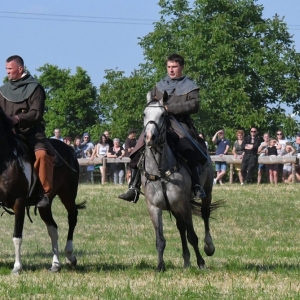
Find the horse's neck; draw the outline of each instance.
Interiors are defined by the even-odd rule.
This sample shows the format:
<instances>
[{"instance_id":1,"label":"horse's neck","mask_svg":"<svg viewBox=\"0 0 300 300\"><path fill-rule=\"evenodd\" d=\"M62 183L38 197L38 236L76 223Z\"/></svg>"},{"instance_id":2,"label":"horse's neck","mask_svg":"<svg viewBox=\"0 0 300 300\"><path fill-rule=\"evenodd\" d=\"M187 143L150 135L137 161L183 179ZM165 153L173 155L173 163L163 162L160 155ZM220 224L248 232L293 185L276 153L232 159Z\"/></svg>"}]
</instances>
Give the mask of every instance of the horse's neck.
<instances>
[{"instance_id":1,"label":"horse's neck","mask_svg":"<svg viewBox=\"0 0 300 300\"><path fill-rule=\"evenodd\" d=\"M156 151L153 149L149 149L147 146L145 149L145 169L149 172L159 173L160 170L164 172L164 171L168 170L176 165L176 159L173 154L169 146L168 146L166 142L163 147L160 150L162 151Z\"/></svg>"}]
</instances>

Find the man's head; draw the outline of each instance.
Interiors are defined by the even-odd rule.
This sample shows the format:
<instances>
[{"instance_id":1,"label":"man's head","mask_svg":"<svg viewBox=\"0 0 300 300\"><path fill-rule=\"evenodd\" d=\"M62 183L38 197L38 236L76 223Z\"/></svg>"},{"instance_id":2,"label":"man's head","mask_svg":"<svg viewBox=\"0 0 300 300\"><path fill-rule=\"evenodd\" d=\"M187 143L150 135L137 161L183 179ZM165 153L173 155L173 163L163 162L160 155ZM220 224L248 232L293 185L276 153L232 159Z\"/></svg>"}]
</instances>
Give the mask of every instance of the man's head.
<instances>
[{"instance_id":1,"label":"man's head","mask_svg":"<svg viewBox=\"0 0 300 300\"><path fill-rule=\"evenodd\" d=\"M85 142L89 142L90 135L88 134L90 133L85 132L83 135L83 141Z\"/></svg>"},{"instance_id":2,"label":"man's head","mask_svg":"<svg viewBox=\"0 0 300 300\"><path fill-rule=\"evenodd\" d=\"M104 134L108 139L110 136L110 135L109 131L105 131Z\"/></svg>"},{"instance_id":3,"label":"man's head","mask_svg":"<svg viewBox=\"0 0 300 300\"><path fill-rule=\"evenodd\" d=\"M182 76L184 67L184 58L181 56L177 54L171 54L167 59L167 72L170 78L172 79L179 78Z\"/></svg>"},{"instance_id":4,"label":"man's head","mask_svg":"<svg viewBox=\"0 0 300 300\"><path fill-rule=\"evenodd\" d=\"M6 61L6 69L7 75L9 80L17 80L21 78L23 73L24 73L24 63L23 59L19 56L17 55L13 55L15 56L10 56Z\"/></svg>"},{"instance_id":5,"label":"man's head","mask_svg":"<svg viewBox=\"0 0 300 300\"><path fill-rule=\"evenodd\" d=\"M252 127L250 131L250 134L252 138L256 136L258 132L256 127Z\"/></svg>"},{"instance_id":6,"label":"man's head","mask_svg":"<svg viewBox=\"0 0 300 300\"><path fill-rule=\"evenodd\" d=\"M59 128L57 128L54 130L54 134L57 139L59 139L61 137L61 133Z\"/></svg>"},{"instance_id":7,"label":"man's head","mask_svg":"<svg viewBox=\"0 0 300 300\"><path fill-rule=\"evenodd\" d=\"M136 130L132 128L133 129L129 129L128 134L128 138L133 139L136 137L136 133L137 131Z\"/></svg>"}]
</instances>

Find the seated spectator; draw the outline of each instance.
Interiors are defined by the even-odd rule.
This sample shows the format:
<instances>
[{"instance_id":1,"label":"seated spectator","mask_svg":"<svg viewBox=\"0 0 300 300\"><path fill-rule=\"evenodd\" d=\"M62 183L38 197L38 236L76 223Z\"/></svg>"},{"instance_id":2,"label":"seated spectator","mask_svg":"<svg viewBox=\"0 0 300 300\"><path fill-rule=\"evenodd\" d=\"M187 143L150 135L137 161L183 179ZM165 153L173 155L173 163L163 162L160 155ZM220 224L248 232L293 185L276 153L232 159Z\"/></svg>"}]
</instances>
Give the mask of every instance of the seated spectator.
<instances>
[{"instance_id":1,"label":"seated spectator","mask_svg":"<svg viewBox=\"0 0 300 300\"><path fill-rule=\"evenodd\" d=\"M282 182L284 182L286 183L289 177L292 173L292 163L287 163L283 164ZM291 143L287 142L285 146L285 150L283 152L283 156L293 156L295 152L295 150L291 145Z\"/></svg>"},{"instance_id":2,"label":"seated spectator","mask_svg":"<svg viewBox=\"0 0 300 300\"><path fill-rule=\"evenodd\" d=\"M227 154L230 146L230 141L225 138L224 130L220 129L222 130L217 131L212 139L212 142L217 145L216 154L222 157L222 156ZM222 161L218 162L215 162L215 166L217 174L216 178L214 180L214 184L216 184L219 180L219 182L222 186L223 182L222 179L226 173L227 167L227 163Z\"/></svg>"},{"instance_id":3,"label":"seated spectator","mask_svg":"<svg viewBox=\"0 0 300 300\"><path fill-rule=\"evenodd\" d=\"M121 159L125 156L125 152L124 148L120 145L120 141L118 138L114 138L113 141L113 147L109 147L109 149L107 153L107 157L110 158L117 158ZM113 173L114 183L117 184L123 184L124 182L124 163L112 163L110 169L112 175Z\"/></svg>"},{"instance_id":4,"label":"seated spectator","mask_svg":"<svg viewBox=\"0 0 300 300\"><path fill-rule=\"evenodd\" d=\"M244 138L244 131L242 130L238 130L236 133L237 139L234 143L232 152L234 156L235 160L237 158L239 158L241 161L243 157L242 143ZM238 174L239 180L241 185L243 185L243 178L241 172L241 163L237 163L239 164L235 164L235 167L238 172Z\"/></svg>"},{"instance_id":5,"label":"seated spectator","mask_svg":"<svg viewBox=\"0 0 300 300\"><path fill-rule=\"evenodd\" d=\"M106 157L107 153L109 149L109 146L107 142L107 138L105 134L102 134L100 137L98 142L95 148L95 151L94 156L100 158L102 158ZM103 165L102 163L95 166L95 170L99 168L102 178L106 177L104 175Z\"/></svg>"}]
</instances>

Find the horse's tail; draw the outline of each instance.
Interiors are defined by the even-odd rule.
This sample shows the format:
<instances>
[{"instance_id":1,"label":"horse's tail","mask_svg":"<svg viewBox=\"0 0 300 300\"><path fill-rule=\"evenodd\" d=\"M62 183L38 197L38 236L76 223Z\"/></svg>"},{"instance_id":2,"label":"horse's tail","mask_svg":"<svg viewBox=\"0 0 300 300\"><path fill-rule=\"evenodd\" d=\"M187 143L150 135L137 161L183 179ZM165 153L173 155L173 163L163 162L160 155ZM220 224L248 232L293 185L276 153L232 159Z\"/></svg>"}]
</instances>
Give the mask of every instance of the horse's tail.
<instances>
[{"instance_id":1,"label":"horse's tail","mask_svg":"<svg viewBox=\"0 0 300 300\"><path fill-rule=\"evenodd\" d=\"M190 203L192 211L193 214L200 217L205 218L206 218L210 217L211 213L221 207L224 207L226 202L225 200L219 200L214 202L213 202L208 206L203 205L203 203L201 202L192 202Z\"/></svg>"},{"instance_id":2,"label":"horse's tail","mask_svg":"<svg viewBox=\"0 0 300 300\"><path fill-rule=\"evenodd\" d=\"M76 209L86 209L86 203L88 202L84 201L78 204L76 204Z\"/></svg>"}]
</instances>

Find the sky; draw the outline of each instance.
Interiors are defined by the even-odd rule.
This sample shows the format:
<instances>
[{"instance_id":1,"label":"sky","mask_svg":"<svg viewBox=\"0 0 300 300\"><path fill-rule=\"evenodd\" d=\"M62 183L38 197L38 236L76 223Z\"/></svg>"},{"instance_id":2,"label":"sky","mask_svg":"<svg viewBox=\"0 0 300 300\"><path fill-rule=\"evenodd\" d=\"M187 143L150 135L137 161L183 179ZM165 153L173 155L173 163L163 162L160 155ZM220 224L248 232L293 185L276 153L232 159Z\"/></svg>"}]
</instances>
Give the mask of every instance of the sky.
<instances>
[{"instance_id":1,"label":"sky","mask_svg":"<svg viewBox=\"0 0 300 300\"><path fill-rule=\"evenodd\" d=\"M2 44L0 48L0 62L3 61L3 69L0 68L0 79L5 77L5 59L14 54L22 55L26 66L32 74L38 74L36 69L46 63L56 65L60 68L70 69L74 74L78 65L86 70L97 89L104 80L105 69L117 69L125 72L127 76L143 62L143 51L138 44L139 38L143 37L153 30L153 22L160 19L158 1L142 0L87 0L83 1L75 0L53 0L49 1L33 0L22 1L16 0L2 1L0 11L0 25L2 37ZM272 18L276 13L283 17L288 25L290 33L294 35L295 47L300 53L300 22L298 17L300 10L300 0L259 0L255 3L264 5L263 17Z\"/></svg>"}]
</instances>

